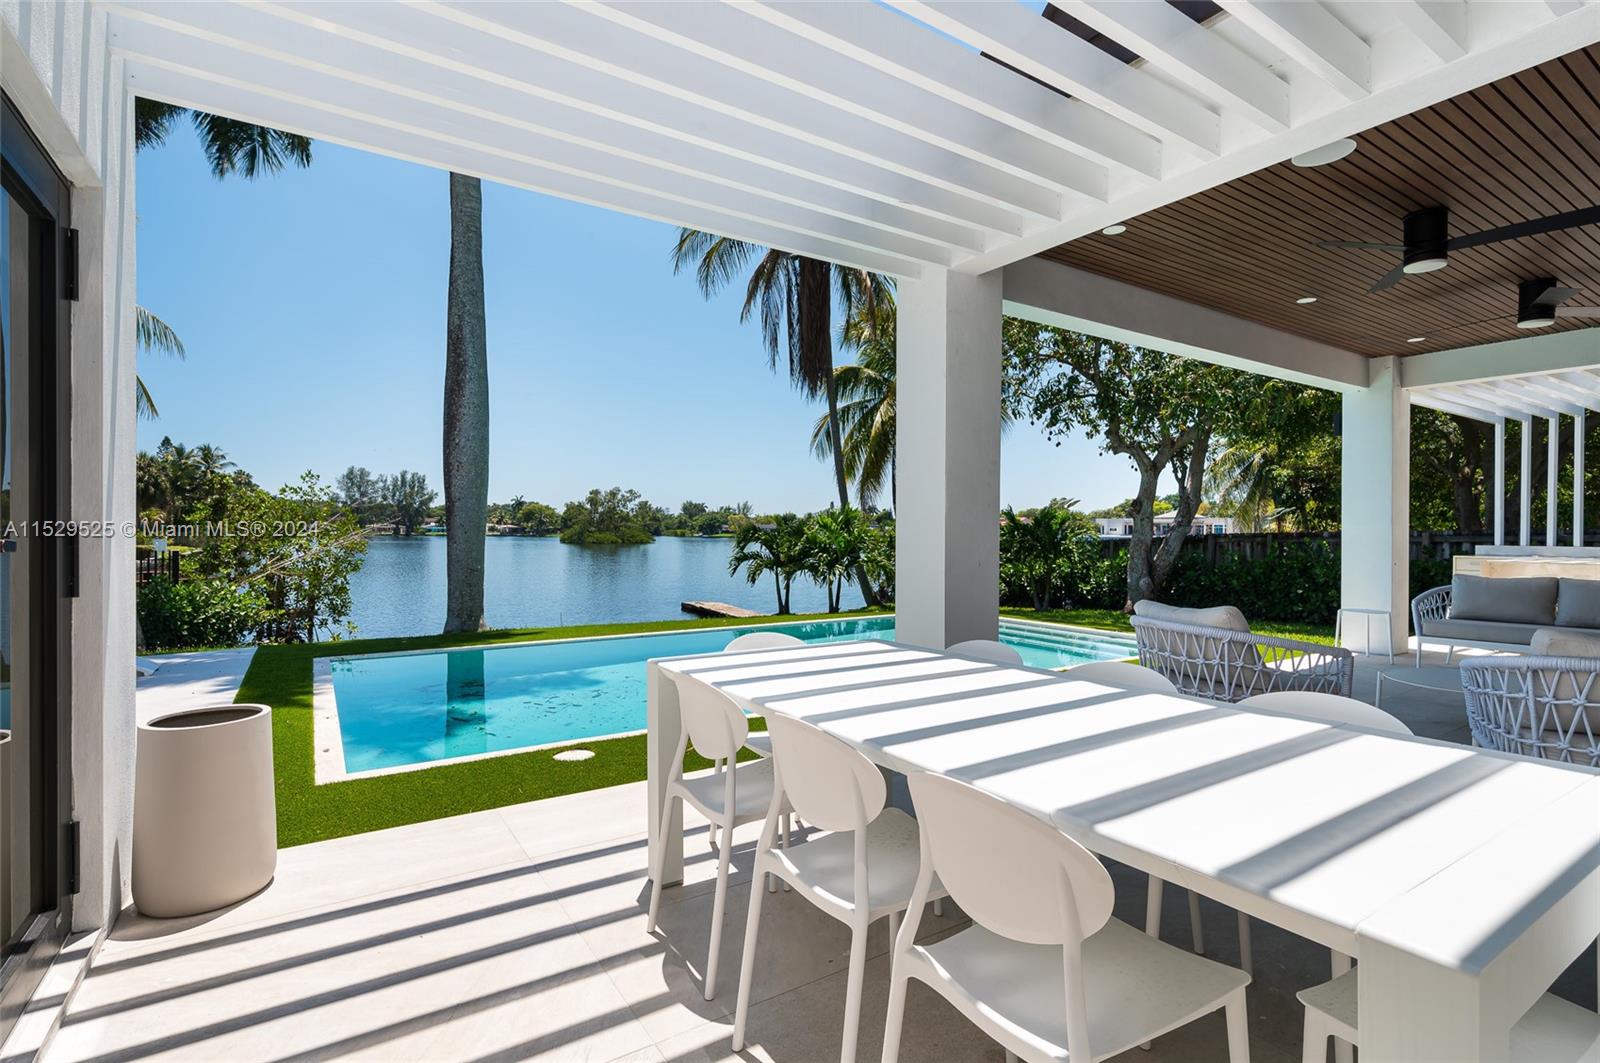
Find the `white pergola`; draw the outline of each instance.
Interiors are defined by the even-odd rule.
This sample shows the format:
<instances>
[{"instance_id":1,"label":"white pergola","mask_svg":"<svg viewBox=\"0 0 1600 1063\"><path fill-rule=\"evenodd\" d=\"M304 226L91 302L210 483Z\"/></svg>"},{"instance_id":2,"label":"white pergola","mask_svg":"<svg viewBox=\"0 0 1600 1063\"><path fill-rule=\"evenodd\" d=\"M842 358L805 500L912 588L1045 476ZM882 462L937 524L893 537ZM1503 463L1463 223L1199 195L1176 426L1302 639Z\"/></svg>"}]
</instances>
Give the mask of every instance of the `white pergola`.
<instances>
[{"instance_id":1,"label":"white pergola","mask_svg":"<svg viewBox=\"0 0 1600 1063\"><path fill-rule=\"evenodd\" d=\"M900 280L899 595L903 639L936 646L995 634L999 441L1000 319L1004 312L1336 389L1345 395L1343 604L1390 612L1397 644L1406 633L1408 398L1414 359L1369 358L1178 299L1035 258L1037 253L1600 41L1600 6L1575 0L1228 0L1193 17L1164 2L1061 0L1059 8L1124 50L1120 59L1017 2L564 2L536 3L177 2L130 0L90 8L132 92L583 202L894 275ZM1485 385L1451 375L1486 358L1536 371L1600 366L1594 331L1517 342L1467 359L1438 351L1418 401L1444 402ZM1584 406L1571 394L1527 406L1528 417ZM1493 387L1506 396L1551 386L1527 378Z\"/></svg>"}]
</instances>

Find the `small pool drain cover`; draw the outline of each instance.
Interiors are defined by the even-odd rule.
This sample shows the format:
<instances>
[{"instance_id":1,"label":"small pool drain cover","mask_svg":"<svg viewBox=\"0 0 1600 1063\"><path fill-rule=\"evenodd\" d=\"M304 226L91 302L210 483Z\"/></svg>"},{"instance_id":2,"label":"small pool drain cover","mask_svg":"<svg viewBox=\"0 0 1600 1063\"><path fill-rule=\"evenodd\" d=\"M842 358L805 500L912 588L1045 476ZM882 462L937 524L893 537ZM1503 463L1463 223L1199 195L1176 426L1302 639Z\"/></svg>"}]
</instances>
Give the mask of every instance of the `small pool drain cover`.
<instances>
[{"instance_id":1,"label":"small pool drain cover","mask_svg":"<svg viewBox=\"0 0 1600 1063\"><path fill-rule=\"evenodd\" d=\"M584 761L593 758L595 755L592 750L582 749L574 749L560 752L554 755L553 759L557 761L568 762Z\"/></svg>"}]
</instances>

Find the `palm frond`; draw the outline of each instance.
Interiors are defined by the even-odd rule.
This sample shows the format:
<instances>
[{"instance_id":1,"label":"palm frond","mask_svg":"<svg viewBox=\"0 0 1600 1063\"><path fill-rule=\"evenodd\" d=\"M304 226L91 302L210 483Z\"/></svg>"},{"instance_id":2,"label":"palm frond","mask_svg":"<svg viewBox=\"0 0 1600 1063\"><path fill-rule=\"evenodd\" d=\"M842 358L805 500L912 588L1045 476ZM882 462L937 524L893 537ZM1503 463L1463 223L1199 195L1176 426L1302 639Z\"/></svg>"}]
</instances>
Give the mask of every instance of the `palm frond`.
<instances>
[{"instance_id":1,"label":"palm frond","mask_svg":"<svg viewBox=\"0 0 1600 1063\"><path fill-rule=\"evenodd\" d=\"M161 318L143 306L136 306L136 336L140 349L165 352L181 359L186 355L183 343L173 329Z\"/></svg>"},{"instance_id":2,"label":"palm frond","mask_svg":"<svg viewBox=\"0 0 1600 1063\"><path fill-rule=\"evenodd\" d=\"M160 413L147 386L141 378L136 376L136 416L141 419L152 420L159 418Z\"/></svg>"},{"instance_id":3,"label":"palm frond","mask_svg":"<svg viewBox=\"0 0 1600 1063\"><path fill-rule=\"evenodd\" d=\"M221 179L234 173L250 180L264 173L278 173L288 165L307 166L311 163L311 140L304 136L198 111L190 111L191 117L215 177Z\"/></svg>"},{"instance_id":4,"label":"palm frond","mask_svg":"<svg viewBox=\"0 0 1600 1063\"><path fill-rule=\"evenodd\" d=\"M158 146L165 142L173 126L187 109L176 105L140 97L135 100L135 132L136 150Z\"/></svg>"}]
</instances>

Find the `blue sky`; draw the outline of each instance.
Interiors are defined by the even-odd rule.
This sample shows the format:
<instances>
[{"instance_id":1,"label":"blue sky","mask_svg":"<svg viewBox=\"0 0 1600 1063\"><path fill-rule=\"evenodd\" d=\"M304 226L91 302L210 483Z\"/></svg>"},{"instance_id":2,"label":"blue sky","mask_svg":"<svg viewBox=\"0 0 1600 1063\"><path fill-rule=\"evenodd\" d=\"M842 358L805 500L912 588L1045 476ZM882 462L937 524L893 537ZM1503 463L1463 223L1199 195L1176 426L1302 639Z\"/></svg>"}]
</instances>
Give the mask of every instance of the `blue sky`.
<instances>
[{"instance_id":1,"label":"blue sky","mask_svg":"<svg viewBox=\"0 0 1600 1063\"><path fill-rule=\"evenodd\" d=\"M214 443L269 488L311 469L330 479L353 463L382 473L414 468L439 488L446 273L449 245L446 173L319 141L311 168L250 181L213 179L187 124L165 146L141 153L138 164L138 297L185 341L188 359L142 354L139 369L161 409L161 419L139 425L139 446L151 450L167 434L186 444ZM486 182L484 186L485 265L491 393L491 500L521 495L559 506L596 486L632 486L657 503L750 501L758 511L812 510L832 501L831 471L806 446L819 410L768 368L756 325L740 325L736 291L705 302L688 275L674 276L669 265L672 227ZM1057 448L1025 423L1010 430L1003 445L1002 500L1021 507L1068 495L1098 508L1134 493L1132 465L1079 437Z\"/></svg>"}]
</instances>

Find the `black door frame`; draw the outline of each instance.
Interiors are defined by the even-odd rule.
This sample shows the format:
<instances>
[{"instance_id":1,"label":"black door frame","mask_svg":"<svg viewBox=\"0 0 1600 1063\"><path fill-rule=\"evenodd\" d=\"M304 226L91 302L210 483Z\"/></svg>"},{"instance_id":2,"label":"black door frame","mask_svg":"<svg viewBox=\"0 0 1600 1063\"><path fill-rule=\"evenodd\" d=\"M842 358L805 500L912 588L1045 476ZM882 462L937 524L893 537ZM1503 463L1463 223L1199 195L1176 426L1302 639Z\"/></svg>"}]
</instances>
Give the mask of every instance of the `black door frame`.
<instances>
[{"instance_id":1,"label":"black door frame","mask_svg":"<svg viewBox=\"0 0 1600 1063\"><path fill-rule=\"evenodd\" d=\"M40 275L53 282L38 285L33 317L39 323L31 351L12 351L12 357L29 357L39 371L31 376L41 385L32 397L32 414L40 428L29 444L44 451L32 465L42 487L40 510L26 518L48 523L28 532L51 531L55 549L38 551L43 561L37 583L54 641L45 640L30 662L30 699L40 712L41 761L51 777L43 783L43 808L28 811L45 818L41 895L55 900L24 927L18 949L0 966L0 1040L7 1036L70 930L77 875L76 837L71 825L71 610L67 597L75 595L77 542L59 534L70 518L70 293L77 283L66 271L75 267L69 246L76 235L71 233L70 186L24 122L9 97L0 92L0 185L34 217L28 269L38 263Z\"/></svg>"}]
</instances>

